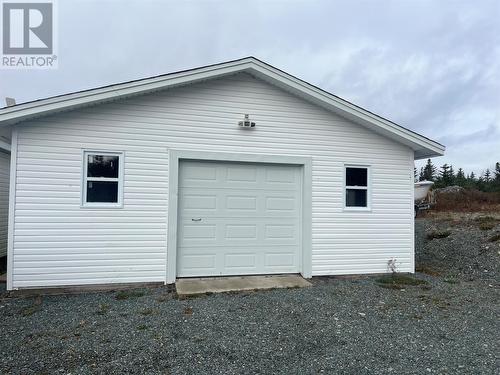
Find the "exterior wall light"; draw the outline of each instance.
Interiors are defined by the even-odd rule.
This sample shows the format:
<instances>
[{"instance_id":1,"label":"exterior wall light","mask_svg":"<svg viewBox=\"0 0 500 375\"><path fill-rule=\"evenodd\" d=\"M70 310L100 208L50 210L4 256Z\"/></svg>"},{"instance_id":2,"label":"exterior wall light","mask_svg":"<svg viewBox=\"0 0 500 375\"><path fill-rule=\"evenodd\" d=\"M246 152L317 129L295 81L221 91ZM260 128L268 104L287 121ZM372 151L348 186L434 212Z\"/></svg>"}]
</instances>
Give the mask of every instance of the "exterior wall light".
<instances>
[{"instance_id":1,"label":"exterior wall light","mask_svg":"<svg viewBox=\"0 0 500 375\"><path fill-rule=\"evenodd\" d=\"M244 116L244 120L238 122L238 125L243 128L254 128L256 124L254 123L256 122L251 121L248 114L245 114Z\"/></svg>"}]
</instances>

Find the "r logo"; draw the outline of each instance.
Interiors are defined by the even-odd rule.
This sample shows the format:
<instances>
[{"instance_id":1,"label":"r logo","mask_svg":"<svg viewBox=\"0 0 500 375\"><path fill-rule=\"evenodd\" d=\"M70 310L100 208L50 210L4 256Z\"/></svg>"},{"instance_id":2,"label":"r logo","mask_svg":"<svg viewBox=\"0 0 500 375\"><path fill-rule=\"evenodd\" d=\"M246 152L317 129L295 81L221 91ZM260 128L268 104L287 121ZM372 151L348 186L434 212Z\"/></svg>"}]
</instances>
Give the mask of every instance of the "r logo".
<instances>
[{"instance_id":1,"label":"r logo","mask_svg":"<svg viewBox=\"0 0 500 375\"><path fill-rule=\"evenodd\" d=\"M49 55L53 53L53 10L52 3L3 3L3 55L18 55L25 54Z\"/></svg>"}]
</instances>

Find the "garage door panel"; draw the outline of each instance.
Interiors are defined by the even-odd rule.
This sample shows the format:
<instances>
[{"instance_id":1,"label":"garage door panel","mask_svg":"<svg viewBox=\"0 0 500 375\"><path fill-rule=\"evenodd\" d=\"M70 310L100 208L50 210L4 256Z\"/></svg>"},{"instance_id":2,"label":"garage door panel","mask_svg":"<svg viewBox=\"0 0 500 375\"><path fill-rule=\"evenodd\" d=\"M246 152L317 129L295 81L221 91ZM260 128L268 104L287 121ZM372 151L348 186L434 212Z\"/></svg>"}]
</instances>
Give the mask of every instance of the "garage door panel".
<instances>
[{"instance_id":1,"label":"garage door panel","mask_svg":"<svg viewBox=\"0 0 500 375\"><path fill-rule=\"evenodd\" d=\"M254 218L233 218L234 224L228 224L226 218L212 218L199 222L193 222L190 220L185 220L178 224L178 242L179 246L198 246L202 245L207 246L253 246L298 245L300 242L300 226L298 222L294 220L278 218L261 223L255 224ZM266 218L257 218L260 220Z\"/></svg>"},{"instance_id":2,"label":"garage door panel","mask_svg":"<svg viewBox=\"0 0 500 375\"><path fill-rule=\"evenodd\" d=\"M184 210L192 210L196 211L203 210L210 210L212 211L217 209L217 195L213 194L208 194L204 195L194 193L196 194L187 194L183 196L184 206L183 205Z\"/></svg>"},{"instance_id":3,"label":"garage door panel","mask_svg":"<svg viewBox=\"0 0 500 375\"><path fill-rule=\"evenodd\" d=\"M238 195L230 195L226 196L225 206L226 210L230 212L245 211L245 212L250 211L257 211L257 203L258 199L257 196L249 194L244 196L242 193Z\"/></svg>"},{"instance_id":4,"label":"garage door panel","mask_svg":"<svg viewBox=\"0 0 500 375\"><path fill-rule=\"evenodd\" d=\"M258 240L257 233L257 224L225 224L224 242L234 240Z\"/></svg>"},{"instance_id":5,"label":"garage door panel","mask_svg":"<svg viewBox=\"0 0 500 375\"><path fill-rule=\"evenodd\" d=\"M241 164L235 163L190 161L181 162L179 176L178 259L178 277L298 272L301 237L301 172L299 167L267 164Z\"/></svg>"}]
</instances>

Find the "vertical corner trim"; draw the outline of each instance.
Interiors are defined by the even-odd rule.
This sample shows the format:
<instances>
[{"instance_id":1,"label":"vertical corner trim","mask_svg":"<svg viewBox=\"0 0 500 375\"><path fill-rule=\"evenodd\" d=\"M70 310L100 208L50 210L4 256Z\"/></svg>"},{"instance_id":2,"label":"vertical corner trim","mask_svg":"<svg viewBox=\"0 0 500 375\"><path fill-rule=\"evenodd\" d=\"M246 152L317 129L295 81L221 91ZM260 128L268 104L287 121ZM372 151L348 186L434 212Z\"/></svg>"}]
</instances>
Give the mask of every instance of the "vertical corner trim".
<instances>
[{"instance_id":1,"label":"vertical corner trim","mask_svg":"<svg viewBox=\"0 0 500 375\"><path fill-rule=\"evenodd\" d=\"M15 206L16 195L17 159L18 133L17 127L13 127L12 131L11 150L10 172L9 183L9 200L8 223L8 233L7 256L7 290L12 290L13 288L14 244Z\"/></svg>"}]
</instances>

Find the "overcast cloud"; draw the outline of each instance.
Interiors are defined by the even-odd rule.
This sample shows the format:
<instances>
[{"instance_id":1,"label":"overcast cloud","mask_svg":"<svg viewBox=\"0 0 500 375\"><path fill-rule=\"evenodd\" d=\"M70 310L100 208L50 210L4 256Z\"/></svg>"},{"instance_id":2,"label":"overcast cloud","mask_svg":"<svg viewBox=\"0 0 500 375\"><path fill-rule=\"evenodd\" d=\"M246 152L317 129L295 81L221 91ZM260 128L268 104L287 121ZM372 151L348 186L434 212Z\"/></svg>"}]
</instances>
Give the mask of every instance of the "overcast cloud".
<instances>
[{"instance_id":1,"label":"overcast cloud","mask_svg":"<svg viewBox=\"0 0 500 375\"><path fill-rule=\"evenodd\" d=\"M469 171L480 172L500 159L500 1L435 1L383 1L174 1L58 1L59 42L59 69L52 71L22 71L0 70L0 98L7 96L15 97L18 103L98 86L146 77L252 55L305 80L446 145L447 155L434 161L440 165L446 162Z\"/></svg>"}]
</instances>

